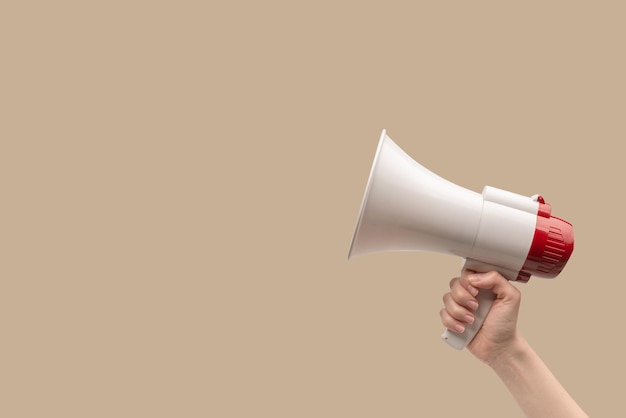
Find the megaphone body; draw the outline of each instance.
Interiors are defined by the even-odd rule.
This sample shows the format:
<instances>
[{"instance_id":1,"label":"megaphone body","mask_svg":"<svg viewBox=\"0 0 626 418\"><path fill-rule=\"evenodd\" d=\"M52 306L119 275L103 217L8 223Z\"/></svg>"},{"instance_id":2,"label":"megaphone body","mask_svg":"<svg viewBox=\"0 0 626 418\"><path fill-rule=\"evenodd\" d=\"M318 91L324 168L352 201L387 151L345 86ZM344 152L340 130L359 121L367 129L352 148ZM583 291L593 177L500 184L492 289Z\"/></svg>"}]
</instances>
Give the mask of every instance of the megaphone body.
<instances>
[{"instance_id":1,"label":"megaphone body","mask_svg":"<svg viewBox=\"0 0 626 418\"><path fill-rule=\"evenodd\" d=\"M569 222L551 215L551 206L539 195L528 197L493 187L487 186L479 193L459 186L431 172L410 157L383 130L370 173L348 257L388 251L425 251L442 253L460 257L465 260L464 267L478 272L497 271L509 280L527 282L531 276L554 278L561 272L573 252L573 228ZM494 295L488 291L479 291L479 307L475 314L475 321L461 334L446 330L441 337L452 347L462 349L471 341L480 328L492 304Z\"/></svg>"}]
</instances>

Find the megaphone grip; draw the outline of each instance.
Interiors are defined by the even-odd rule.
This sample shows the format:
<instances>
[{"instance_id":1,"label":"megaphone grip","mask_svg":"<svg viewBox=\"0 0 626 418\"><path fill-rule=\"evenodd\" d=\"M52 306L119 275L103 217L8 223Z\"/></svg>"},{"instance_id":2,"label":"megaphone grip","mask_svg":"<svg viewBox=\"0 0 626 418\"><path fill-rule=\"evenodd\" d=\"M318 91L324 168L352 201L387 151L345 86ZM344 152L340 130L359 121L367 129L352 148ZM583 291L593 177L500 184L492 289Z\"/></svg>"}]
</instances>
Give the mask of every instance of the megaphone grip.
<instances>
[{"instance_id":1,"label":"megaphone grip","mask_svg":"<svg viewBox=\"0 0 626 418\"><path fill-rule=\"evenodd\" d=\"M461 350L465 348L478 332L482 326L485 319L495 299L495 294L488 290L481 289L476 297L479 305L474 314L475 321L471 324L467 324L464 333L457 333L446 329L441 338L449 345L457 350Z\"/></svg>"}]
</instances>

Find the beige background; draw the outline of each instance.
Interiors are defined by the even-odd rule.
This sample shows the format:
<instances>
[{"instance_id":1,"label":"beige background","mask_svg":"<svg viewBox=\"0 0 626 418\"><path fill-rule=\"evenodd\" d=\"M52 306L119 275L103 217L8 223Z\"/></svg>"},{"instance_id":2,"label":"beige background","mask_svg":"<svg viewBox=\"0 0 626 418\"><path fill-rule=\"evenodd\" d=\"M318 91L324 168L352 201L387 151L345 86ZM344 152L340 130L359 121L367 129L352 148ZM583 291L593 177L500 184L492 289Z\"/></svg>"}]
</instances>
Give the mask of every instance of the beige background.
<instances>
[{"instance_id":1,"label":"beige background","mask_svg":"<svg viewBox=\"0 0 626 418\"><path fill-rule=\"evenodd\" d=\"M624 7L617 2L416 2L345 2L42 1L1 3L0 9L0 107L2 288L0 294L0 417L380 417L522 416L496 376L465 352L455 352L440 341L439 308L449 279L458 273L461 261L438 253L387 253L347 261L346 257L373 154L382 128L417 161L448 179L477 192L486 184L528 195L543 193L555 213L575 225L576 249L563 274L553 281L534 279L524 286L520 328L576 399L594 417L622 417L624 293L623 151L626 80Z\"/></svg>"}]
</instances>

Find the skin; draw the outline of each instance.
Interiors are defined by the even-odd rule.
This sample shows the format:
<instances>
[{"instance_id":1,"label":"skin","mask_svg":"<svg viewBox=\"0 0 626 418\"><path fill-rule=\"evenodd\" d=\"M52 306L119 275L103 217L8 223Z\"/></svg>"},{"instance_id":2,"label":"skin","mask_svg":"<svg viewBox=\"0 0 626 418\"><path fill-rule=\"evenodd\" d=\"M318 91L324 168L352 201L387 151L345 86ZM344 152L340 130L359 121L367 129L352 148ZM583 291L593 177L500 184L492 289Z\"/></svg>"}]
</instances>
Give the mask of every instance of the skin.
<instances>
[{"instance_id":1,"label":"skin","mask_svg":"<svg viewBox=\"0 0 626 418\"><path fill-rule=\"evenodd\" d=\"M520 291L511 283L496 272L480 273L464 270L461 276L450 280L450 291L443 296L444 308L439 311L443 325L453 332L462 332L466 325L473 322L473 313L477 305L476 295L479 289L489 289L497 296L481 328L467 348L478 359L493 369L509 390L520 407L527 417L574 418L588 416L567 392L534 350L517 330L517 322L521 296Z\"/></svg>"}]
</instances>

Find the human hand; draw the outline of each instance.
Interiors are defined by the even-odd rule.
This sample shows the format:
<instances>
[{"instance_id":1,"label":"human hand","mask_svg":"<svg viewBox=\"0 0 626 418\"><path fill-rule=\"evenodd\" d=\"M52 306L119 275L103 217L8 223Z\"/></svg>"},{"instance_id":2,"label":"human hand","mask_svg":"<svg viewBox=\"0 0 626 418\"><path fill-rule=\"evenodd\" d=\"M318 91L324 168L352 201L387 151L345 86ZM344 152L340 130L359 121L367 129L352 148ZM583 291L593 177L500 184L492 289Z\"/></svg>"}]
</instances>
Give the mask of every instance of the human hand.
<instances>
[{"instance_id":1,"label":"human hand","mask_svg":"<svg viewBox=\"0 0 626 418\"><path fill-rule=\"evenodd\" d=\"M444 307L440 312L441 319L444 326L453 332L463 332L466 325L474 321L474 313L478 303L476 297L479 289L489 290L495 294L495 299L481 329L467 347L470 352L482 361L490 365L502 354L509 352L519 340L516 327L521 296L519 290L510 282L498 273L494 271L486 273L478 273L468 270L463 270L461 277L453 278L450 283L450 291L443 296Z\"/></svg>"}]
</instances>

